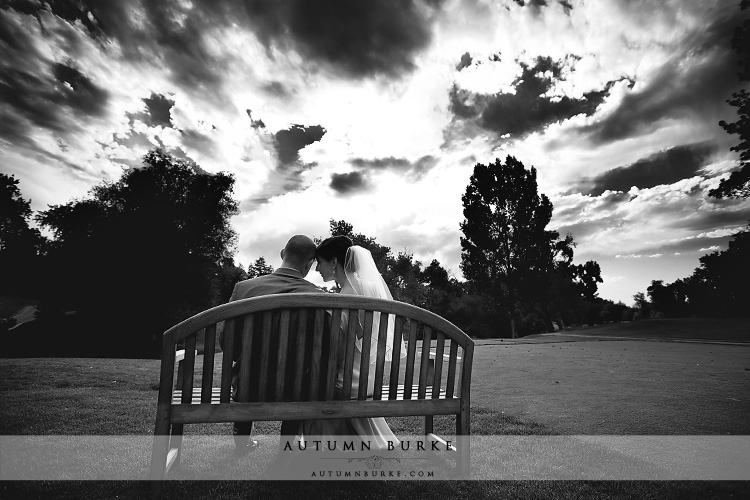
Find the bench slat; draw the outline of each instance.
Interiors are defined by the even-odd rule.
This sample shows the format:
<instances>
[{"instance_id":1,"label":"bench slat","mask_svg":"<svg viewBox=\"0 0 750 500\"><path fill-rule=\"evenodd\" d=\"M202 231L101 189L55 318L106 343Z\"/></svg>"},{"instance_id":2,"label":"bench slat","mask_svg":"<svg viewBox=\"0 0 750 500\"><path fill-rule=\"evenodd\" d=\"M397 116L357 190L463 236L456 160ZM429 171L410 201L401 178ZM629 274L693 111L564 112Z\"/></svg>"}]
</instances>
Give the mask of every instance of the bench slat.
<instances>
[{"instance_id":1,"label":"bench slat","mask_svg":"<svg viewBox=\"0 0 750 500\"><path fill-rule=\"evenodd\" d=\"M390 375L389 394L388 399L395 399L395 392L398 386L398 381L401 353L401 346L403 322L403 316L396 316L394 324L394 340Z\"/></svg>"},{"instance_id":2,"label":"bench slat","mask_svg":"<svg viewBox=\"0 0 750 500\"><path fill-rule=\"evenodd\" d=\"M276 382L275 393L275 400L279 401L283 399L283 392L285 381L286 368L290 320L290 311L286 309L281 312L279 328L279 340L277 356Z\"/></svg>"},{"instance_id":3,"label":"bench slat","mask_svg":"<svg viewBox=\"0 0 750 500\"><path fill-rule=\"evenodd\" d=\"M455 382L456 374L456 370L458 351L458 343L452 340L450 341L449 362L448 371L446 385L446 390L448 397L453 397L454 391Z\"/></svg>"},{"instance_id":4,"label":"bench slat","mask_svg":"<svg viewBox=\"0 0 750 500\"><path fill-rule=\"evenodd\" d=\"M380 322L378 334L378 338L376 364L374 386L374 399L381 400L385 360L385 355L389 318L389 314L380 314Z\"/></svg>"},{"instance_id":5,"label":"bench slat","mask_svg":"<svg viewBox=\"0 0 750 500\"><path fill-rule=\"evenodd\" d=\"M424 399L426 395L426 388L428 380L429 360L431 346L432 330L429 326L424 325L424 329L420 367L418 394L418 399Z\"/></svg>"},{"instance_id":6,"label":"bench slat","mask_svg":"<svg viewBox=\"0 0 750 500\"><path fill-rule=\"evenodd\" d=\"M411 398L411 387L412 387L415 364L416 352L416 346L418 327L418 322L412 319L410 322L410 330L407 351L407 360L406 364L404 384L407 389L406 397Z\"/></svg>"},{"instance_id":7,"label":"bench slat","mask_svg":"<svg viewBox=\"0 0 750 500\"><path fill-rule=\"evenodd\" d=\"M258 380L258 397L262 402L266 397L266 392L269 378L270 360L270 354L271 334L273 323L273 317L274 315L272 311L268 311L263 314L263 332L261 338L260 370Z\"/></svg>"},{"instance_id":8,"label":"bench slat","mask_svg":"<svg viewBox=\"0 0 750 500\"><path fill-rule=\"evenodd\" d=\"M182 390L177 389L173 392L172 405L187 404L202 404L201 400L202 388L194 387L192 393L193 395L191 403L181 403ZM393 395L395 400L404 400L404 394L406 389L404 385L400 384L395 391L391 391L390 386L386 385L381 388L384 401L389 395ZM220 404L220 387L213 387L211 391L211 396L210 400L211 404ZM445 390L441 389L437 399L456 399L447 395ZM413 384L412 391L416 392L418 386ZM368 397L368 402L375 399L372 397ZM427 387L432 391L432 386Z\"/></svg>"},{"instance_id":9,"label":"bench slat","mask_svg":"<svg viewBox=\"0 0 750 500\"><path fill-rule=\"evenodd\" d=\"M295 400L300 400L302 388L304 372L304 360L306 341L307 322L308 310L306 309L299 309L296 345L296 361L294 382L293 391L293 396Z\"/></svg>"},{"instance_id":10,"label":"bench slat","mask_svg":"<svg viewBox=\"0 0 750 500\"><path fill-rule=\"evenodd\" d=\"M444 359L445 336L442 331L437 331L437 341L435 359L434 377L432 383L432 397L435 398L439 393L441 387L442 375L442 370Z\"/></svg>"},{"instance_id":11,"label":"bench slat","mask_svg":"<svg viewBox=\"0 0 750 500\"><path fill-rule=\"evenodd\" d=\"M221 372L221 402L229 403L231 394L231 383L232 375L231 370L233 362L234 342L234 337L238 322L241 322L241 317L239 318L233 318L225 321L223 332L222 348L223 350Z\"/></svg>"},{"instance_id":12,"label":"bench slat","mask_svg":"<svg viewBox=\"0 0 750 500\"><path fill-rule=\"evenodd\" d=\"M349 399L352 395L352 373L354 360L355 346L355 341L357 334L358 318L359 312L355 309L349 309L347 317L348 325L344 366L343 389L343 399Z\"/></svg>"},{"instance_id":13,"label":"bench slat","mask_svg":"<svg viewBox=\"0 0 750 500\"><path fill-rule=\"evenodd\" d=\"M254 334L254 326L255 320L254 315L248 315L244 317L241 336L242 342L240 359L246 361L240 363L240 381L250 381L250 363L246 360L251 360L253 338ZM249 399L250 387L249 383L239 384L238 391L237 400L241 402L247 402Z\"/></svg>"},{"instance_id":14,"label":"bench slat","mask_svg":"<svg viewBox=\"0 0 750 500\"><path fill-rule=\"evenodd\" d=\"M459 411L461 399L453 399L438 399L383 401L370 400L366 401L335 401L289 402L237 403L221 405L204 404L174 405L171 410L172 422L176 424L196 422L216 423L246 420L265 421L370 417L374 415L382 417L421 415L446 415L455 414Z\"/></svg>"},{"instance_id":15,"label":"bench slat","mask_svg":"<svg viewBox=\"0 0 750 500\"><path fill-rule=\"evenodd\" d=\"M186 338L185 345L185 358L183 361L184 365L183 386L183 391L191 391L194 382L195 360L196 353L195 349L196 343L196 335L191 336ZM192 392L183 393L183 403L191 403Z\"/></svg>"},{"instance_id":16,"label":"bench slat","mask_svg":"<svg viewBox=\"0 0 750 500\"><path fill-rule=\"evenodd\" d=\"M216 325L214 324L206 326L204 340L204 353L203 364L201 401L206 402L210 401L211 395L211 388L213 384L213 378L215 351L216 335Z\"/></svg>"},{"instance_id":17,"label":"bench slat","mask_svg":"<svg viewBox=\"0 0 750 500\"><path fill-rule=\"evenodd\" d=\"M325 390L324 399L329 401L333 399L336 379L338 353L341 335L341 319L342 313L341 309L334 309L331 321L329 353L327 363L326 385Z\"/></svg>"},{"instance_id":18,"label":"bench slat","mask_svg":"<svg viewBox=\"0 0 750 500\"><path fill-rule=\"evenodd\" d=\"M367 310L365 313L364 327L362 341L362 348L360 362L359 378L358 397L359 400L363 400L367 399L367 393L369 377L370 354L372 337L373 311Z\"/></svg>"},{"instance_id":19,"label":"bench slat","mask_svg":"<svg viewBox=\"0 0 750 500\"><path fill-rule=\"evenodd\" d=\"M311 395L310 399L317 399L319 392L319 379L321 368L322 351L324 328L325 311L321 309L316 309L315 313L314 332L310 384L309 390Z\"/></svg>"}]
</instances>

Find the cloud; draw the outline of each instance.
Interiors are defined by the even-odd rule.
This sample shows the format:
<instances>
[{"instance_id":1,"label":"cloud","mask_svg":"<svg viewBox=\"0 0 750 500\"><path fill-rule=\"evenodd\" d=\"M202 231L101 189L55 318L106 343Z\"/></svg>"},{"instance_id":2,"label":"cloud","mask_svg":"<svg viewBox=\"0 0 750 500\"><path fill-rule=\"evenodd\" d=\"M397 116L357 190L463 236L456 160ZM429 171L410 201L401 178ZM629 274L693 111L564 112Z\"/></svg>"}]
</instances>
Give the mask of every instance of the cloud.
<instances>
[{"instance_id":1,"label":"cloud","mask_svg":"<svg viewBox=\"0 0 750 500\"><path fill-rule=\"evenodd\" d=\"M633 185L642 189L664 184L672 184L680 180L696 175L716 148L707 143L700 143L674 147L654 154L646 158L641 159L630 165L609 170L591 179L584 179L578 188L588 195L598 196L607 191L615 191L628 192Z\"/></svg>"},{"instance_id":2,"label":"cloud","mask_svg":"<svg viewBox=\"0 0 750 500\"><path fill-rule=\"evenodd\" d=\"M316 1L310 0L292 0L284 2L273 0L248 0L244 5L247 21L267 47L293 48L307 59L327 65L352 77L364 77L378 75L396 76L415 69L415 56L430 45L432 37L432 24L435 14L441 7L443 1L427 1L411 0L379 2L339 0Z\"/></svg>"},{"instance_id":3,"label":"cloud","mask_svg":"<svg viewBox=\"0 0 750 500\"><path fill-rule=\"evenodd\" d=\"M716 252L720 250L722 248L717 245L715 245L708 247L699 249L700 252Z\"/></svg>"},{"instance_id":4,"label":"cloud","mask_svg":"<svg viewBox=\"0 0 750 500\"><path fill-rule=\"evenodd\" d=\"M146 123L151 126L155 126L172 127L172 118L170 112L171 108L174 106L175 102L160 94L153 93L150 97L143 100L146 105L150 120L151 121Z\"/></svg>"},{"instance_id":5,"label":"cloud","mask_svg":"<svg viewBox=\"0 0 750 500\"><path fill-rule=\"evenodd\" d=\"M737 56L731 48L730 39L737 24L736 11L724 9L720 17L700 24L679 38L674 47L675 54L646 79L634 77L635 83L631 91L622 98L615 110L600 120L581 127L579 132L586 136L593 144L598 145L644 135L653 131L669 119L688 119L701 122L717 122L715 114L717 109L737 87Z\"/></svg>"},{"instance_id":6,"label":"cloud","mask_svg":"<svg viewBox=\"0 0 750 500\"><path fill-rule=\"evenodd\" d=\"M366 174L360 171L354 171L352 172L339 174L335 173L331 175L330 188L340 194L345 195L360 191L367 187L367 178Z\"/></svg>"},{"instance_id":7,"label":"cloud","mask_svg":"<svg viewBox=\"0 0 750 500\"><path fill-rule=\"evenodd\" d=\"M417 181L421 177L438 163L438 159L431 155L426 155L413 162L405 158L398 158L392 157L369 159L356 158L349 161L349 163L358 168L364 170L386 170L405 173L411 178Z\"/></svg>"},{"instance_id":8,"label":"cloud","mask_svg":"<svg viewBox=\"0 0 750 500\"><path fill-rule=\"evenodd\" d=\"M456 71L460 71L465 68L471 66L472 62L472 58L468 51L462 55L460 62L456 65Z\"/></svg>"},{"instance_id":9,"label":"cloud","mask_svg":"<svg viewBox=\"0 0 750 500\"><path fill-rule=\"evenodd\" d=\"M282 99L290 99L293 95L295 93L282 83L277 81L266 83L266 84L262 86L262 89L269 94L275 97Z\"/></svg>"},{"instance_id":10,"label":"cloud","mask_svg":"<svg viewBox=\"0 0 750 500\"><path fill-rule=\"evenodd\" d=\"M251 127L255 129L263 129L266 127L264 122L260 119L256 120L253 119L251 110L247 109L246 112L251 122Z\"/></svg>"},{"instance_id":11,"label":"cloud","mask_svg":"<svg viewBox=\"0 0 750 500\"><path fill-rule=\"evenodd\" d=\"M439 160L431 155L425 155L414 161L403 158L390 157L367 159L355 158L348 161L356 169L352 172L340 174L336 173L331 175L331 181L329 185L332 189L340 194L351 194L357 191L370 190L371 172L378 171L388 171L397 173L404 176L408 181L416 181L420 179L436 166Z\"/></svg>"},{"instance_id":12,"label":"cloud","mask_svg":"<svg viewBox=\"0 0 750 500\"><path fill-rule=\"evenodd\" d=\"M183 140L184 147L190 152L190 150L195 150L207 157L217 156L219 153L213 138L209 135L199 130L192 129L179 130Z\"/></svg>"},{"instance_id":13,"label":"cloud","mask_svg":"<svg viewBox=\"0 0 750 500\"><path fill-rule=\"evenodd\" d=\"M41 29L32 25L30 29L24 18L11 10L0 10L0 69L2 76L0 87L0 129L0 139L33 150L39 149L31 129L38 127L54 133L58 139L70 137L93 119L106 115L111 93L101 86L71 59L61 62L51 61L48 55L34 39L34 29Z\"/></svg>"},{"instance_id":14,"label":"cloud","mask_svg":"<svg viewBox=\"0 0 750 500\"><path fill-rule=\"evenodd\" d=\"M594 90L583 94L582 98L572 98L566 95L550 95L555 89L556 83L565 80L564 71L571 70L574 62L580 58L570 55L565 61L554 61L549 57L538 57L532 66L520 61L521 75L512 82L516 93L498 93L493 95L479 94L460 88L455 83L449 92L449 108L456 119L477 123L481 128L495 132L500 136L510 136L514 138L521 138L531 133L542 130L548 125L568 119L579 114L592 115L608 94L612 83L607 84L604 89Z\"/></svg>"},{"instance_id":15,"label":"cloud","mask_svg":"<svg viewBox=\"0 0 750 500\"><path fill-rule=\"evenodd\" d=\"M274 144L281 165L288 165L299 161L299 151L305 147L318 141L325 135L326 131L322 126L316 125L312 126L294 125L287 129L278 131L275 135Z\"/></svg>"}]
</instances>

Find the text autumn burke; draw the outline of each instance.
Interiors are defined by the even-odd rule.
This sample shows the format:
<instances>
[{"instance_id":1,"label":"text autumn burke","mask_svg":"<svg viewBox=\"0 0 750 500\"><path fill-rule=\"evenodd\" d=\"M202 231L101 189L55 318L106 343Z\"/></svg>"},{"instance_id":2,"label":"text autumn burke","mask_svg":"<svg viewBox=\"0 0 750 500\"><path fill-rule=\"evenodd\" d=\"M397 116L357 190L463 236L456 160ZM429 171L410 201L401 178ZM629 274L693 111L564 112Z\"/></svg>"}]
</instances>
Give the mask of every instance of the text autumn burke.
<instances>
[{"instance_id":1,"label":"text autumn burke","mask_svg":"<svg viewBox=\"0 0 750 500\"><path fill-rule=\"evenodd\" d=\"M299 440L294 443L287 441L282 451L293 451L297 450L302 451L371 451L371 442L368 440L352 440L348 441L344 440L309 440L305 441ZM452 441L447 441L443 442L431 440L430 441L418 440L413 441L407 440L395 441L387 440L387 449L378 451L448 451L453 450Z\"/></svg>"}]
</instances>

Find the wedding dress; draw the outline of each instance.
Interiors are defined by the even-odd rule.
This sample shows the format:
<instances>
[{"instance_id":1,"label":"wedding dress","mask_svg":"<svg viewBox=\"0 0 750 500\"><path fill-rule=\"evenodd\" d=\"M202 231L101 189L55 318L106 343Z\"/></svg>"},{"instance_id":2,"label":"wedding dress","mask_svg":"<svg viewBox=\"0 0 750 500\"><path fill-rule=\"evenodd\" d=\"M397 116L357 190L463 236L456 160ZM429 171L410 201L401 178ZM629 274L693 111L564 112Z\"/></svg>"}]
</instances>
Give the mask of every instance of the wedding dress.
<instances>
[{"instance_id":1,"label":"wedding dress","mask_svg":"<svg viewBox=\"0 0 750 500\"><path fill-rule=\"evenodd\" d=\"M302 439L306 436L357 436L364 441L369 441L372 449L386 450L390 440L395 447L399 442L383 417L302 421L301 428ZM392 299L392 296L376 266L368 249L356 245L348 248L344 268L348 282L342 285L340 293L360 295L370 297ZM373 319L369 362L364 369L368 370L367 396L373 396L380 318L380 313L374 312ZM352 397L357 398L361 373L363 369L360 362L363 348L363 339L359 338L355 343L352 379ZM386 362L400 362L392 359L394 336L394 318L390 317L388 322L385 358ZM343 388L343 371L339 371L336 378L336 389L340 392ZM344 332L348 331L348 311L342 311L342 328ZM406 356L406 347L403 341L400 351L402 357ZM363 322L361 318L355 318L362 326Z\"/></svg>"}]
</instances>

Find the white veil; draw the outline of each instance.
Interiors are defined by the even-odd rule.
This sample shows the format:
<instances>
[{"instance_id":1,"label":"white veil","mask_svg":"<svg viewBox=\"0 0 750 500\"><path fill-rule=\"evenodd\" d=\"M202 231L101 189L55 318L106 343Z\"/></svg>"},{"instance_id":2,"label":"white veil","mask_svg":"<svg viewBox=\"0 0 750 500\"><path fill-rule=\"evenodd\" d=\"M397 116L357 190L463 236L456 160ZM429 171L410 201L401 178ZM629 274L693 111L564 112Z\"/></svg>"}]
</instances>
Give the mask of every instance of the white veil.
<instances>
[{"instance_id":1,"label":"white veil","mask_svg":"<svg viewBox=\"0 0 750 500\"><path fill-rule=\"evenodd\" d=\"M349 282L357 294L362 296L388 299L393 300L392 295L376 266L370 251L355 244L347 249L344 271ZM373 318L370 357L372 363L376 362L379 333L380 313L375 311ZM388 322L385 357L385 361L391 361L394 342L394 330L395 316L390 316ZM400 352L402 357L406 357L406 346L402 339ZM362 340L357 340L360 350Z\"/></svg>"}]
</instances>

